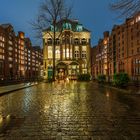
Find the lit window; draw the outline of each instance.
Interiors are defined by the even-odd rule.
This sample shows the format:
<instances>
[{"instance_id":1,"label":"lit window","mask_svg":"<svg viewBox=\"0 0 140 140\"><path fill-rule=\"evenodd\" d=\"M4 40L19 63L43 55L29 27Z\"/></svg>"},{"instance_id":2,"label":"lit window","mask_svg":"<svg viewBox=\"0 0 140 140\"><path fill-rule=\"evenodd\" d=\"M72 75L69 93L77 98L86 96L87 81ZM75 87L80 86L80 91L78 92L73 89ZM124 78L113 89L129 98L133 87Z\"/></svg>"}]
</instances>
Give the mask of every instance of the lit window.
<instances>
[{"instance_id":1,"label":"lit window","mask_svg":"<svg viewBox=\"0 0 140 140\"><path fill-rule=\"evenodd\" d=\"M86 68L87 66L87 64L82 64L82 68Z\"/></svg>"},{"instance_id":2,"label":"lit window","mask_svg":"<svg viewBox=\"0 0 140 140\"><path fill-rule=\"evenodd\" d=\"M140 21L140 17L139 15L136 19L136 22L139 22Z\"/></svg>"},{"instance_id":3,"label":"lit window","mask_svg":"<svg viewBox=\"0 0 140 140\"><path fill-rule=\"evenodd\" d=\"M51 59L53 58L53 55L52 46L48 46L48 58Z\"/></svg>"},{"instance_id":4,"label":"lit window","mask_svg":"<svg viewBox=\"0 0 140 140\"><path fill-rule=\"evenodd\" d=\"M14 49L11 47L9 47L8 50L12 51Z\"/></svg>"},{"instance_id":5,"label":"lit window","mask_svg":"<svg viewBox=\"0 0 140 140\"><path fill-rule=\"evenodd\" d=\"M69 58L69 49L67 47L66 52L66 58Z\"/></svg>"},{"instance_id":6,"label":"lit window","mask_svg":"<svg viewBox=\"0 0 140 140\"><path fill-rule=\"evenodd\" d=\"M87 69L83 69L82 72L83 74L87 74L88 70L87 72Z\"/></svg>"},{"instance_id":7,"label":"lit window","mask_svg":"<svg viewBox=\"0 0 140 140\"><path fill-rule=\"evenodd\" d=\"M0 55L0 59L4 59L4 56L2 55Z\"/></svg>"},{"instance_id":8,"label":"lit window","mask_svg":"<svg viewBox=\"0 0 140 140\"><path fill-rule=\"evenodd\" d=\"M75 48L75 58L79 58L79 47L77 45Z\"/></svg>"},{"instance_id":9,"label":"lit window","mask_svg":"<svg viewBox=\"0 0 140 140\"><path fill-rule=\"evenodd\" d=\"M56 59L60 59L60 47L58 46L56 46Z\"/></svg>"},{"instance_id":10,"label":"lit window","mask_svg":"<svg viewBox=\"0 0 140 140\"><path fill-rule=\"evenodd\" d=\"M9 64L9 66L11 69L13 65L11 64Z\"/></svg>"},{"instance_id":11,"label":"lit window","mask_svg":"<svg viewBox=\"0 0 140 140\"><path fill-rule=\"evenodd\" d=\"M82 58L86 58L86 54L87 50L86 51L86 46L82 46Z\"/></svg>"},{"instance_id":12,"label":"lit window","mask_svg":"<svg viewBox=\"0 0 140 140\"><path fill-rule=\"evenodd\" d=\"M65 47L64 45L63 52L63 59L65 59Z\"/></svg>"}]
</instances>

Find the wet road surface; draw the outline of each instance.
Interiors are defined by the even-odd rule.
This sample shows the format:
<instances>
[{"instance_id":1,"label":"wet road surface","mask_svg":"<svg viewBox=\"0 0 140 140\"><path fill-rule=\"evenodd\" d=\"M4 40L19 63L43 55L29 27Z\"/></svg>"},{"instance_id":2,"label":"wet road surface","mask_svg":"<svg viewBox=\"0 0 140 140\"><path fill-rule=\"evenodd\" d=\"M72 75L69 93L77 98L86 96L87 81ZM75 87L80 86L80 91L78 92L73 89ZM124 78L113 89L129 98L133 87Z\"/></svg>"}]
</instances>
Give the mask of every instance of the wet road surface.
<instances>
[{"instance_id":1,"label":"wet road surface","mask_svg":"<svg viewBox=\"0 0 140 140\"><path fill-rule=\"evenodd\" d=\"M63 81L59 83L57 82L52 84L44 83L0 97L0 140L66 140L140 140L140 94L129 94L118 91L100 86L92 82L87 83L85 82L63 82Z\"/></svg>"}]
</instances>

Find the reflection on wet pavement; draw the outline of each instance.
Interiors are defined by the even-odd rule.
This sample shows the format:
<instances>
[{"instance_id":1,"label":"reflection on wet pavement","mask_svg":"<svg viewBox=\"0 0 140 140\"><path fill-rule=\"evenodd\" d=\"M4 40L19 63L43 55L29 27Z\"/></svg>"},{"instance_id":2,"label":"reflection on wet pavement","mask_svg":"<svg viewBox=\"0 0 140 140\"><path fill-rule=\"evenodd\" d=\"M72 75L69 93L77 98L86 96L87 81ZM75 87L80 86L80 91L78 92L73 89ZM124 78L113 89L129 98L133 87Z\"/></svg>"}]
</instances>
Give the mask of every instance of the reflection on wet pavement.
<instances>
[{"instance_id":1,"label":"reflection on wet pavement","mask_svg":"<svg viewBox=\"0 0 140 140\"><path fill-rule=\"evenodd\" d=\"M139 95L133 95L121 93L108 88L103 87L91 82L87 83L83 82L78 82L74 81L72 82L57 82L52 84L44 83L38 85L34 87L32 87L3 96L0 99L0 140L12 140L33 140L56 140L61 138L63 140L105 140L115 140L125 140L129 139L131 140L140 138L140 105L139 101L140 97Z\"/></svg>"}]
</instances>

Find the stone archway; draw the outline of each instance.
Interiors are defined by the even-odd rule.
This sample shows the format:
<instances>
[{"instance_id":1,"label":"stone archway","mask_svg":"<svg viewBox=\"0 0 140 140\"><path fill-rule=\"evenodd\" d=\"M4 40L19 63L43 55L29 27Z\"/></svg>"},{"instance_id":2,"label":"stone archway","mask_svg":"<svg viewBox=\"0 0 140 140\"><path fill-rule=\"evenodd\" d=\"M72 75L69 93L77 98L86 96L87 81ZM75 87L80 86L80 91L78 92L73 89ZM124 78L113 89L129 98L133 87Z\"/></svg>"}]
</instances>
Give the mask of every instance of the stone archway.
<instances>
[{"instance_id":1,"label":"stone archway","mask_svg":"<svg viewBox=\"0 0 140 140\"><path fill-rule=\"evenodd\" d=\"M65 62L61 62L57 64L56 67L56 75L57 79L65 79L66 78L68 73L67 70L67 64L63 63Z\"/></svg>"}]
</instances>

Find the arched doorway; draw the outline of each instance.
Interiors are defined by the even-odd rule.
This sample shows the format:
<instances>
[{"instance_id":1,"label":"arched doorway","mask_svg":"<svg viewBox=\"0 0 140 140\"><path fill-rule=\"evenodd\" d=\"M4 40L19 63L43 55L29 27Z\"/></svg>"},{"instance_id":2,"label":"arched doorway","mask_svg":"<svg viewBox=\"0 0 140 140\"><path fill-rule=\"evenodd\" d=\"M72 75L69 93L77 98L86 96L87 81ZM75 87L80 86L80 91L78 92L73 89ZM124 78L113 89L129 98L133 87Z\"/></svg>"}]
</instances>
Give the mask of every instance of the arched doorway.
<instances>
[{"instance_id":1,"label":"arched doorway","mask_svg":"<svg viewBox=\"0 0 140 140\"><path fill-rule=\"evenodd\" d=\"M56 71L57 79L61 79L59 80L64 79L67 77L67 65L63 62L59 62L61 63L58 63L56 67Z\"/></svg>"}]
</instances>

